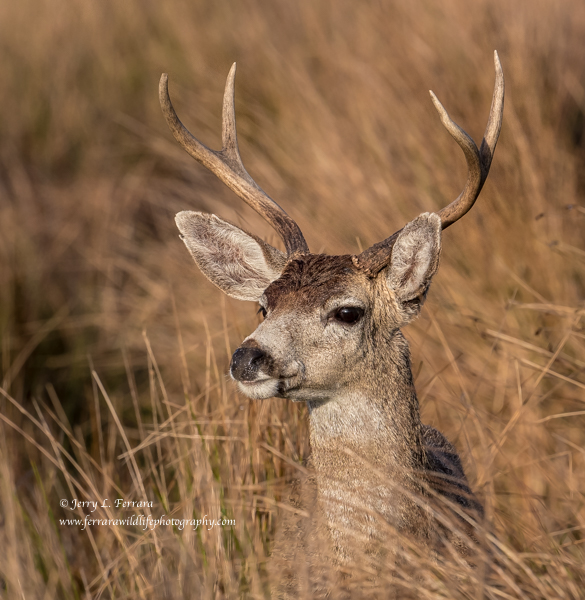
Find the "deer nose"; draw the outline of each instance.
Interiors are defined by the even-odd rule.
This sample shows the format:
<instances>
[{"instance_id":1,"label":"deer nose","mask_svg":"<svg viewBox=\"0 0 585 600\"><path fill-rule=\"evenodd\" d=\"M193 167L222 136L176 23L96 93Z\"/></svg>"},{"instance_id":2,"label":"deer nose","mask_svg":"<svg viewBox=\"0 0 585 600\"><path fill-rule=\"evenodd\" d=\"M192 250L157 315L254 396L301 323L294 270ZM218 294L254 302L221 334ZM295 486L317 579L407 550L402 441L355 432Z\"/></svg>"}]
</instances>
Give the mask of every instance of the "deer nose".
<instances>
[{"instance_id":1,"label":"deer nose","mask_svg":"<svg viewBox=\"0 0 585 600\"><path fill-rule=\"evenodd\" d=\"M267 366L269 361L268 355L261 349L254 347L240 347L234 353L231 360L230 369L231 376L237 381L254 381L258 379L261 368Z\"/></svg>"}]
</instances>

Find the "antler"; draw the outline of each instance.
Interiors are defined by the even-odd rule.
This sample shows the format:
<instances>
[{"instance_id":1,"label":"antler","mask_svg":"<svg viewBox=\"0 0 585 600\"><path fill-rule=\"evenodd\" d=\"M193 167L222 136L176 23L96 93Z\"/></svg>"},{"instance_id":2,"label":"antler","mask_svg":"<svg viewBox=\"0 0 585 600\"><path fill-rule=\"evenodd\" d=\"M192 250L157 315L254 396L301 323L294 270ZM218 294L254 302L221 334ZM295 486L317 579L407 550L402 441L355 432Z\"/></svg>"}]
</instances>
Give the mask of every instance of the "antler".
<instances>
[{"instance_id":1,"label":"antler","mask_svg":"<svg viewBox=\"0 0 585 600\"><path fill-rule=\"evenodd\" d=\"M209 149L195 138L184 126L179 119L172 105L168 91L168 74L162 74L159 86L159 97L161 108L170 129L178 143L194 158L213 173L242 199L268 221L282 238L288 255L310 252L299 226L286 214L284 210L263 191L250 176L242 163L238 147L234 103L234 86L236 67L234 62L227 78L223 101L222 124L222 150L216 151Z\"/></svg>"},{"instance_id":2,"label":"antler","mask_svg":"<svg viewBox=\"0 0 585 600\"><path fill-rule=\"evenodd\" d=\"M457 199L439 211L443 230L468 212L475 202L488 175L501 128L504 103L504 76L497 52L494 51L494 60L496 77L490 113L483 140L479 151L472 138L451 119L447 112L431 90L430 94L433 102L439 114L443 125L459 145L465 156L468 169L468 175L465 187ZM373 276L388 264L391 256L392 248L401 230L391 236L369 248L354 258L355 264L361 269Z\"/></svg>"}]
</instances>

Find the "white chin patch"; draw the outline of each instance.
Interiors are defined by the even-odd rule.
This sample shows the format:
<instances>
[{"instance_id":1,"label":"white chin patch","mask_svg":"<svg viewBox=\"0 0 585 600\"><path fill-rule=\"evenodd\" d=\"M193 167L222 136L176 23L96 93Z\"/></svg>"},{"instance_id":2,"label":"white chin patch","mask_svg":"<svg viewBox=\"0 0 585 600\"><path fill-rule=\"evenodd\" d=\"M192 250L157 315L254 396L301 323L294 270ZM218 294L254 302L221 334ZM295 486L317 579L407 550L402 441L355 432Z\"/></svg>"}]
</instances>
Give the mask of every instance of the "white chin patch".
<instances>
[{"instance_id":1,"label":"white chin patch","mask_svg":"<svg viewBox=\"0 0 585 600\"><path fill-rule=\"evenodd\" d=\"M238 382L238 387L239 391L249 398L257 400L270 398L276 395L278 391L278 379L271 379L255 382Z\"/></svg>"}]
</instances>

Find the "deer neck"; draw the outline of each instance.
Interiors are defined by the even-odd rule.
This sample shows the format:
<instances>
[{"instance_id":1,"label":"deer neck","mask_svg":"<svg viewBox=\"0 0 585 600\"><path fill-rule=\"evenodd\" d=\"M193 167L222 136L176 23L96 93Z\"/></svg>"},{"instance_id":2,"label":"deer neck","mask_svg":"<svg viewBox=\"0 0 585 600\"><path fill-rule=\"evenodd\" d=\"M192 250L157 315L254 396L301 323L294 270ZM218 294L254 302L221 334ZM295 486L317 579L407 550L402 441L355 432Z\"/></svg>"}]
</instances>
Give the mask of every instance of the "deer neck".
<instances>
[{"instance_id":1,"label":"deer neck","mask_svg":"<svg viewBox=\"0 0 585 600\"><path fill-rule=\"evenodd\" d=\"M368 352L366 361L355 370L355 376L350 384L335 392L327 401L308 402L310 431L313 460L317 468L332 460L340 447L346 450L342 454L347 457L355 454L354 461L359 458L367 461L377 468L390 469L398 468L402 470L406 466L416 467L422 465L421 444L421 425L418 401L413 383L407 342L398 330L392 339L392 343L386 346L386 352Z\"/></svg>"},{"instance_id":2,"label":"deer neck","mask_svg":"<svg viewBox=\"0 0 585 600\"><path fill-rule=\"evenodd\" d=\"M410 513L417 510L399 490L407 489L412 492L420 492L420 474L424 469L424 453L422 449L422 431L418 402L411 375L408 345L398 331L385 353L366 353L374 358L371 363L362 365L351 385L332 396L330 400L322 402L308 402L312 457L311 461L315 472L319 499L325 503L325 513L332 528L339 522L339 499L379 513L400 527L412 521ZM347 505L342 509L347 514Z\"/></svg>"}]
</instances>

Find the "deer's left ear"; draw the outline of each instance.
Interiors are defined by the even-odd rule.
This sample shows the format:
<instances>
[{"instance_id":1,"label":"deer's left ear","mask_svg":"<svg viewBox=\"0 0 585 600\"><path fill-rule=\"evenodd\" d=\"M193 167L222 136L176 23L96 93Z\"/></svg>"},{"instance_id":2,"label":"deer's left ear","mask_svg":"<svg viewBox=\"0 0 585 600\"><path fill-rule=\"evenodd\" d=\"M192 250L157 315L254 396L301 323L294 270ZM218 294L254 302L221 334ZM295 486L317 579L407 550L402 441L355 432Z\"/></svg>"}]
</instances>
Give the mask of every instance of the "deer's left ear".
<instances>
[{"instance_id":1,"label":"deer's left ear","mask_svg":"<svg viewBox=\"0 0 585 600\"><path fill-rule=\"evenodd\" d=\"M438 269L441 246L441 218L435 213L423 213L404 227L393 246L390 265L385 270L387 284L393 292L406 322L418 314L426 296L432 278Z\"/></svg>"}]
</instances>

